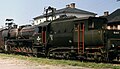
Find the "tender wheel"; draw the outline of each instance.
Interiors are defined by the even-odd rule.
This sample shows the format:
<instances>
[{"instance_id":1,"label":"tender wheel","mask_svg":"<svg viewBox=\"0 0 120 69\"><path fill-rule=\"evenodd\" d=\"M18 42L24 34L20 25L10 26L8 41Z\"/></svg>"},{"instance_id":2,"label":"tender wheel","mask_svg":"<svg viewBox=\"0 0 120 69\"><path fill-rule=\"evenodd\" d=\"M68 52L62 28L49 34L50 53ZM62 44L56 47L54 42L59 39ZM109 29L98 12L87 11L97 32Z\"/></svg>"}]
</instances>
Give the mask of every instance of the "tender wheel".
<instances>
[{"instance_id":1,"label":"tender wheel","mask_svg":"<svg viewBox=\"0 0 120 69\"><path fill-rule=\"evenodd\" d=\"M8 42L5 42L5 46L4 47L5 53L8 53L9 54L11 50L10 51L10 46L6 43Z\"/></svg>"},{"instance_id":2,"label":"tender wheel","mask_svg":"<svg viewBox=\"0 0 120 69\"><path fill-rule=\"evenodd\" d=\"M96 63L101 62L102 58L101 60L101 56L96 53L95 52L94 59Z\"/></svg>"},{"instance_id":3,"label":"tender wheel","mask_svg":"<svg viewBox=\"0 0 120 69\"><path fill-rule=\"evenodd\" d=\"M38 48L33 48L33 55L34 57L38 57L38 53L36 52L38 52L37 49Z\"/></svg>"}]
</instances>

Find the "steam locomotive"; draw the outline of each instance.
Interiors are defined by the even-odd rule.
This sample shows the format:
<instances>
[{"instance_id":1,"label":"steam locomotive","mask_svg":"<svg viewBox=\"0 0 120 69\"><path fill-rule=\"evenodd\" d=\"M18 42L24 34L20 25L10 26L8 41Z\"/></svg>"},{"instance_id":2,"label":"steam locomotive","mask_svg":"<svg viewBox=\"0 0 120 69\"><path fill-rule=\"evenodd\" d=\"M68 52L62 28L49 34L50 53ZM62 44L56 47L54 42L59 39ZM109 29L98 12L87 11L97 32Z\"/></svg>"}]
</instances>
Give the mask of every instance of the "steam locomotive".
<instances>
[{"instance_id":1,"label":"steam locomotive","mask_svg":"<svg viewBox=\"0 0 120 69\"><path fill-rule=\"evenodd\" d=\"M53 57L54 58L58 57L68 59L91 59L97 61L108 61L106 62L112 61L115 59L119 60L120 52L120 30L119 30L115 27L119 26L119 23L108 23L106 18L96 17L91 17L77 18L73 16L71 17L62 17L55 20L49 21L47 19L48 14L47 14L49 10L52 10L52 15L54 12L54 8L48 7L50 8L46 9L46 13L45 18L46 16L46 22L41 23L38 25L25 25L17 27L18 26L11 22L10 23L6 23L7 27L4 29L0 30L0 45L1 43L0 49L8 53L17 53L30 55L37 56ZM7 21L13 21L11 20L7 19L9 20ZM109 30L108 27L111 27Z\"/></svg>"},{"instance_id":2,"label":"steam locomotive","mask_svg":"<svg viewBox=\"0 0 120 69\"><path fill-rule=\"evenodd\" d=\"M119 61L120 51L120 31L115 29L109 30L111 29L107 29L107 25L111 26L115 25L111 23L107 24L107 20L105 18L95 17L75 18L77 17L65 17L67 18L62 18L51 21L49 21L42 23L41 24L32 26L30 25L19 26L19 28L17 28L17 25L10 23L6 24L8 25L7 28L0 31L1 35L0 37L2 37L1 41L5 42L4 43L1 47L5 52L12 53L20 53L24 54L37 56L54 57L59 57L67 59L72 59L70 58L79 59L93 59L97 61L112 61L117 58Z\"/></svg>"}]
</instances>

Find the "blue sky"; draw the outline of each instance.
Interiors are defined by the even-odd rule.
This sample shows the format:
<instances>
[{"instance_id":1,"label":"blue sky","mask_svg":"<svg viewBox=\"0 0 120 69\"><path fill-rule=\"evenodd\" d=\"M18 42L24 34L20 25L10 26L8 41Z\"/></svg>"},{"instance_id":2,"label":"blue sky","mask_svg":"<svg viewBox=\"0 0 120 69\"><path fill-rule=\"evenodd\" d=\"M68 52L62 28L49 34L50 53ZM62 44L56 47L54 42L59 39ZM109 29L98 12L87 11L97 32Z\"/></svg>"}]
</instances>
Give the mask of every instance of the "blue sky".
<instances>
[{"instance_id":1,"label":"blue sky","mask_svg":"<svg viewBox=\"0 0 120 69\"><path fill-rule=\"evenodd\" d=\"M50 6L54 7L58 9L64 8L67 4L74 3L76 3L76 7L80 9L96 13L101 16L101 14L102 16L104 11L109 11L110 13L114 11L119 8L120 8L120 1L117 2L116 0L0 0L0 27L3 26L4 26L5 20L7 18L13 18L16 24L22 25L25 24L30 24L30 20L32 20L32 18L36 17L34 16L42 15L43 11L44 11L44 7L46 7Z\"/></svg>"}]
</instances>

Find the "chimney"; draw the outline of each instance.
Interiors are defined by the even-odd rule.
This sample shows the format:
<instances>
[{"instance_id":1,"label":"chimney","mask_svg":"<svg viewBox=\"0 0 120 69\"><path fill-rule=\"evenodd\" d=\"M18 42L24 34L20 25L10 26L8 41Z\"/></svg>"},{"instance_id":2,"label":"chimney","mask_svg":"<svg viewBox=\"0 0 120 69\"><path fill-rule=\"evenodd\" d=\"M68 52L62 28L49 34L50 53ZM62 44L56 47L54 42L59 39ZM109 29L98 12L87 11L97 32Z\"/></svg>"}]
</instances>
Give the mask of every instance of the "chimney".
<instances>
[{"instance_id":1,"label":"chimney","mask_svg":"<svg viewBox=\"0 0 120 69\"><path fill-rule=\"evenodd\" d=\"M75 8L75 3L71 3L70 6L71 8Z\"/></svg>"},{"instance_id":2,"label":"chimney","mask_svg":"<svg viewBox=\"0 0 120 69\"><path fill-rule=\"evenodd\" d=\"M13 25L14 28L17 28L18 25Z\"/></svg>"},{"instance_id":3,"label":"chimney","mask_svg":"<svg viewBox=\"0 0 120 69\"><path fill-rule=\"evenodd\" d=\"M66 4L66 8L69 8L70 7L69 3L67 6Z\"/></svg>"},{"instance_id":4,"label":"chimney","mask_svg":"<svg viewBox=\"0 0 120 69\"><path fill-rule=\"evenodd\" d=\"M104 12L104 16L108 16L109 15L109 11L105 11L107 12Z\"/></svg>"}]
</instances>

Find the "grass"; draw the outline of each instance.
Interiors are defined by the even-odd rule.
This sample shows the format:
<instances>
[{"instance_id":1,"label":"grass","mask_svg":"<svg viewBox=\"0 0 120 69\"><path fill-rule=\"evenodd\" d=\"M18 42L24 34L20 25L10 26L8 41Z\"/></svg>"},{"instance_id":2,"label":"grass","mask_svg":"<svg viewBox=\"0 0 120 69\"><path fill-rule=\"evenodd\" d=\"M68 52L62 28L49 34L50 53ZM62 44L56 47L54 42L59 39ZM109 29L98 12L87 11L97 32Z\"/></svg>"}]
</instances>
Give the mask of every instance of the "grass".
<instances>
[{"instance_id":1,"label":"grass","mask_svg":"<svg viewBox=\"0 0 120 69\"><path fill-rule=\"evenodd\" d=\"M120 66L117 65L117 66L110 64L100 63L88 62L84 62L69 60L61 60L51 59L43 58L29 57L19 55L5 54L0 54L0 58L5 59L14 58L22 60L26 60L34 63L42 64L55 65L61 65L66 66L64 65L78 66L91 68L98 69L106 68L115 69L120 69Z\"/></svg>"}]
</instances>

